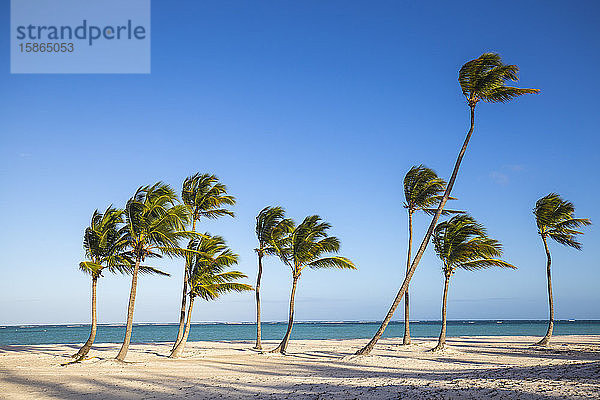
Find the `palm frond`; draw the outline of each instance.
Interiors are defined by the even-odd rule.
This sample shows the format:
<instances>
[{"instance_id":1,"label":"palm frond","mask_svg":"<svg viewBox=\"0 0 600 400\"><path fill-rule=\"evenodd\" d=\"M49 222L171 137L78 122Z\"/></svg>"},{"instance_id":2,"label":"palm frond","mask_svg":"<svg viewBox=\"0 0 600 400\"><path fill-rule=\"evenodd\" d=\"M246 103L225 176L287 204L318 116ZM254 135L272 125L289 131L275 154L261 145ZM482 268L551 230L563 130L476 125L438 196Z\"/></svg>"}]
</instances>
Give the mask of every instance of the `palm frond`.
<instances>
[{"instance_id":1,"label":"palm frond","mask_svg":"<svg viewBox=\"0 0 600 400\"><path fill-rule=\"evenodd\" d=\"M478 260L473 260L462 263L457 267L459 268L471 271L485 269L492 267L496 267L514 269L518 269L514 265L499 259L480 259Z\"/></svg>"},{"instance_id":2,"label":"palm frond","mask_svg":"<svg viewBox=\"0 0 600 400\"><path fill-rule=\"evenodd\" d=\"M574 248L578 250L582 250L582 243L576 240L574 235L566 233L560 232L553 232L548 234L548 236L558 243L566 246ZM582 234L579 231L578 234Z\"/></svg>"},{"instance_id":3,"label":"palm frond","mask_svg":"<svg viewBox=\"0 0 600 400\"><path fill-rule=\"evenodd\" d=\"M353 269L353 270L357 269L353 262L347 258L339 256L334 256L330 257L325 257L311 262L307 264L310 268L317 269L329 268L346 269Z\"/></svg>"},{"instance_id":4,"label":"palm frond","mask_svg":"<svg viewBox=\"0 0 600 400\"><path fill-rule=\"evenodd\" d=\"M455 210L443 209L441 215L448 216L446 215L457 214L463 214L467 212L460 210ZM433 215L437 212L437 208L429 208L421 210L428 215L432 216Z\"/></svg>"},{"instance_id":5,"label":"palm frond","mask_svg":"<svg viewBox=\"0 0 600 400\"><path fill-rule=\"evenodd\" d=\"M236 201L235 197L227 194L227 187L221 183L216 175L196 173L184 180L182 191L182 199L184 203L188 208L194 220L199 220L200 218L215 219L224 216L229 216L234 217L234 212L228 209L227 206L234 206Z\"/></svg>"},{"instance_id":6,"label":"palm frond","mask_svg":"<svg viewBox=\"0 0 600 400\"><path fill-rule=\"evenodd\" d=\"M509 87L505 86L496 88L481 96L480 99L486 102L499 103L505 103L517 97L527 94L535 94L540 92L540 89L527 88L523 88Z\"/></svg>"},{"instance_id":7,"label":"palm frond","mask_svg":"<svg viewBox=\"0 0 600 400\"><path fill-rule=\"evenodd\" d=\"M154 267L144 265L140 265L139 267L139 271L141 274L152 275L171 276L169 273L160 270Z\"/></svg>"},{"instance_id":8,"label":"palm frond","mask_svg":"<svg viewBox=\"0 0 600 400\"><path fill-rule=\"evenodd\" d=\"M104 267L102 265L88 261L84 261L79 263L79 269L83 272L88 274L92 276L98 276L101 272Z\"/></svg>"},{"instance_id":9,"label":"palm frond","mask_svg":"<svg viewBox=\"0 0 600 400\"><path fill-rule=\"evenodd\" d=\"M127 242L125 238L126 231L122 229L124 210L116 209L111 205L101 214L97 209L93 213L90 224L85 230L83 244L85 250L86 256L90 261L85 261L80 264L80 269L85 272L94 274L94 269L99 270L106 269L113 273L118 272L122 272L131 264L131 260L128 256L126 250Z\"/></svg>"},{"instance_id":10,"label":"palm frond","mask_svg":"<svg viewBox=\"0 0 600 400\"><path fill-rule=\"evenodd\" d=\"M208 301L215 300L223 294L233 292L237 292L252 291L253 287L247 284L232 282L216 284L210 284L199 286L195 288L193 293L194 297L198 296Z\"/></svg>"}]
</instances>

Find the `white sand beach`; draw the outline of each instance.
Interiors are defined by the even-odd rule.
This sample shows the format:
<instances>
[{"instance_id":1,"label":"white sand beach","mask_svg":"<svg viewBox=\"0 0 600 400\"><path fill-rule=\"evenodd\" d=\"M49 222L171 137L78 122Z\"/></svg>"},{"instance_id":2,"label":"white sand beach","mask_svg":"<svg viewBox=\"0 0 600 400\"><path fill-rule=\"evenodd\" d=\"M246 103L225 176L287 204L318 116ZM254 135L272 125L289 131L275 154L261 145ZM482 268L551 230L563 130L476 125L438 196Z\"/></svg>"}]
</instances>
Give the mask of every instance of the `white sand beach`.
<instances>
[{"instance_id":1,"label":"white sand beach","mask_svg":"<svg viewBox=\"0 0 600 400\"><path fill-rule=\"evenodd\" d=\"M148 399L152 398L201 399L233 398L238 399L478 399L486 398L501 399L600 399L600 336L556 336L548 349L531 347L535 337L465 337L448 339L448 349L438 353L427 352L435 343L435 339L414 339L414 345L401 346L401 339L383 339L370 356L350 357L366 340L297 340L290 343L288 355L260 354L251 349L252 342L189 342L183 358L173 360L166 357L171 344L138 344L131 347L125 364L112 359L120 347L115 344L97 344L90 353L90 358L80 363L62 366L77 349L76 345L7 346L0 348L0 397L4 399ZM275 345L274 341L265 343L267 349Z\"/></svg>"}]
</instances>

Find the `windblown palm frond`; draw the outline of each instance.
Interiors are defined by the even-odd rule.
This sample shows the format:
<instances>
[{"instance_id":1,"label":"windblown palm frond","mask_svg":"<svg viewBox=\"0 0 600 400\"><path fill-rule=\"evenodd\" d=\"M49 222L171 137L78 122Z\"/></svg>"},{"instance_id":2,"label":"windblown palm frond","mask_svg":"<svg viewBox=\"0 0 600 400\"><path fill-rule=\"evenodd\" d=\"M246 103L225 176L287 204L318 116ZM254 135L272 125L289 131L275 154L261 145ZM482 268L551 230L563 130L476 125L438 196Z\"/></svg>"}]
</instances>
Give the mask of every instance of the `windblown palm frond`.
<instances>
[{"instance_id":1,"label":"windblown palm frond","mask_svg":"<svg viewBox=\"0 0 600 400\"><path fill-rule=\"evenodd\" d=\"M133 263L131 258L125 250L127 243L125 239L125 233L121 226L123 222L123 211L109 206L102 214L97 210L94 211L90 224L90 226L85 229L83 245L85 250L86 256L90 261L83 261L79 266L82 271L96 277L100 276L103 269L107 269L113 273L117 272L126 273L131 270Z\"/></svg>"},{"instance_id":2,"label":"windblown palm frond","mask_svg":"<svg viewBox=\"0 0 600 400\"><path fill-rule=\"evenodd\" d=\"M199 236L195 233L185 229L190 220L191 216L186 206L178 204L178 199L176 194L170 186L161 182L159 182L151 186L140 187L132 198L127 202L125 210L125 238L132 253L143 260L148 257L157 257L164 255L171 257L182 256L188 254L189 250L181 247L179 242L183 239L189 239Z\"/></svg>"},{"instance_id":3,"label":"windblown palm frond","mask_svg":"<svg viewBox=\"0 0 600 400\"><path fill-rule=\"evenodd\" d=\"M227 188L224 184L220 183L218 178L214 175L210 174L201 174L197 173L187 178L186 178L183 184L182 195L183 202L189 209L195 222L201 218L215 219L226 215L234 217L234 213L225 207L235 205L235 197L227 194Z\"/></svg>"},{"instance_id":4,"label":"windblown palm frond","mask_svg":"<svg viewBox=\"0 0 600 400\"><path fill-rule=\"evenodd\" d=\"M411 167L405 176L404 181L404 189L405 199L404 206L411 213L421 210L428 214L432 215L436 213L436 208L431 208L437 206L441 200L446 187L446 183L443 179L438 177L435 171L421 164L421 165ZM442 214L445 215L452 213L457 213L460 211L447 210L443 210Z\"/></svg>"},{"instance_id":5,"label":"windblown palm frond","mask_svg":"<svg viewBox=\"0 0 600 400\"><path fill-rule=\"evenodd\" d=\"M261 210L256 218L256 235L260 246L255 250L262 255L278 255L286 245L294 225L293 221L289 218L285 218L285 210L278 206L274 207L268 206Z\"/></svg>"},{"instance_id":6,"label":"windblown palm frond","mask_svg":"<svg viewBox=\"0 0 600 400\"><path fill-rule=\"evenodd\" d=\"M104 267L103 265L88 261L84 261L79 263L79 269L83 272L92 276L98 276L101 274L102 270Z\"/></svg>"},{"instance_id":7,"label":"windblown palm frond","mask_svg":"<svg viewBox=\"0 0 600 400\"><path fill-rule=\"evenodd\" d=\"M529 94L538 93L540 89L520 88L512 87L504 85L508 81L518 81L518 67L515 65L507 65L503 63L499 54L493 53L484 53L479 57L466 63L460 68L458 80L462 90L463 94L467 99L470 106L474 107L479 100L487 102L498 102L503 103L522 95Z\"/></svg>"},{"instance_id":8,"label":"windblown palm frond","mask_svg":"<svg viewBox=\"0 0 600 400\"><path fill-rule=\"evenodd\" d=\"M215 236L205 233L202 237L193 239L187 247L194 251L188 255L186 260L190 271L189 281L190 293L190 297L200 297L206 300L214 300L222 294L232 291L242 291L253 290L252 286L234 281L248 277L240 271L226 271L226 269L236 265L238 261L238 255L233 252L226 244L224 240L221 236Z\"/></svg>"},{"instance_id":9,"label":"windblown palm frond","mask_svg":"<svg viewBox=\"0 0 600 400\"><path fill-rule=\"evenodd\" d=\"M591 220L586 218L574 218L575 208L572 202L563 200L557 193L551 193L537 201L533 212L535 216L539 234L543 237L549 237L561 244L575 248L579 250L582 248L581 242L577 241L577 236L584 233L573 229L591 225Z\"/></svg>"},{"instance_id":10,"label":"windblown palm frond","mask_svg":"<svg viewBox=\"0 0 600 400\"><path fill-rule=\"evenodd\" d=\"M356 269L352 261L345 257L337 256L332 257L327 257L321 258L308 264L309 267L314 269L325 268L352 269Z\"/></svg>"},{"instance_id":11,"label":"windblown palm frond","mask_svg":"<svg viewBox=\"0 0 600 400\"><path fill-rule=\"evenodd\" d=\"M452 274L456 268L461 268L467 270L477 270L495 266L505 268L517 269L516 267L497 258L502 255L502 248L499 242L488 237L484 227L468 214L462 214L453 217L449 220L441 223L436 226L433 237L433 242L436 253L443 262L445 275Z\"/></svg>"},{"instance_id":12,"label":"windblown palm frond","mask_svg":"<svg viewBox=\"0 0 600 400\"><path fill-rule=\"evenodd\" d=\"M344 257L334 256L327 256L328 253L337 253L340 248L340 242L337 237L329 236L327 232L331 226L329 223L323 222L318 215L313 215L305 218L304 221L293 229L290 236L289 245L281 252L280 256L285 263L291 268L294 276L300 276L301 272L305 267L318 268L331 268L356 269L355 265L348 259Z\"/></svg>"}]
</instances>

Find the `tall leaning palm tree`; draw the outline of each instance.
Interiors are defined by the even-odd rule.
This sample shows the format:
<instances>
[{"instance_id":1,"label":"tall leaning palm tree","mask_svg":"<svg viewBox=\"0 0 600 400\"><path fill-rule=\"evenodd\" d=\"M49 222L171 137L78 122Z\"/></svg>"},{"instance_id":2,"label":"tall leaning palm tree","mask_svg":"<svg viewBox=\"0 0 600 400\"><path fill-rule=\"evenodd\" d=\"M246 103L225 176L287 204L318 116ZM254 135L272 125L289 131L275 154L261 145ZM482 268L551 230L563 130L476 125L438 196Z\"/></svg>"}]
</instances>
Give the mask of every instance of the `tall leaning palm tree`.
<instances>
[{"instance_id":1,"label":"tall leaning palm tree","mask_svg":"<svg viewBox=\"0 0 600 400\"><path fill-rule=\"evenodd\" d=\"M425 213L432 214L436 211L434 208L441 199L441 195L446 187L446 183L443 179L438 177L434 170L421 165L411 167L405 176L404 181L404 186L405 202L403 207L407 209L408 219L408 227L409 233L407 261L407 274L410 269L411 261L412 240L413 230L413 214L418 211L424 211ZM403 340L403 344L407 345L411 343L410 336L409 313L409 292L408 288L405 294L405 328ZM443 210L443 215L455 211Z\"/></svg>"},{"instance_id":2,"label":"tall leaning palm tree","mask_svg":"<svg viewBox=\"0 0 600 400\"><path fill-rule=\"evenodd\" d=\"M442 270L445 278L442 305L442 325L438 343L431 351L438 351L444 347L446 336L446 317L448 288L450 278L458 268L470 271L479 270L494 267L516 269L516 267L498 258L502 255L502 248L499 242L487 236L485 228L469 215L464 214L455 216L449 220L437 225L432 239L436 253L443 263Z\"/></svg>"},{"instance_id":3,"label":"tall leaning palm tree","mask_svg":"<svg viewBox=\"0 0 600 400\"><path fill-rule=\"evenodd\" d=\"M292 275L292 286L290 298L289 315L287 330L281 342L272 352L286 353L294 321L294 303L297 284L303 270L308 267L315 269L327 268L350 269L357 269L352 261L347 258L335 255L326 255L339 252L340 242L337 237L329 236L327 232L331 227L330 223L323 222L317 214L305 218L303 222L294 228L291 233L288 246L281 250L282 261L290 268Z\"/></svg>"},{"instance_id":4,"label":"tall leaning palm tree","mask_svg":"<svg viewBox=\"0 0 600 400\"><path fill-rule=\"evenodd\" d=\"M207 301L215 300L223 293L248 291L254 289L250 285L237 282L236 281L247 276L239 271L225 271L238 263L238 255L229 249L222 237L206 233L200 238L190 240L189 248L196 251L185 257L189 267L189 304L187 312L186 323L183 337L171 353L170 358L177 358L182 354L190 331L191 317L195 298L199 297Z\"/></svg>"},{"instance_id":5,"label":"tall leaning palm tree","mask_svg":"<svg viewBox=\"0 0 600 400\"><path fill-rule=\"evenodd\" d=\"M132 281L128 305L126 330L123 343L117 356L117 360L124 360L130 344L138 276L141 263L148 258L167 256L184 256L193 252L180 246L180 240L187 238L192 238L196 236L193 232L184 230L190 221L190 215L186 206L179 203L177 195L169 185L159 182L153 185L140 187L128 201L125 208L125 238L130 255L134 261L134 267L132 271Z\"/></svg>"},{"instance_id":6,"label":"tall leaning palm tree","mask_svg":"<svg viewBox=\"0 0 600 400\"><path fill-rule=\"evenodd\" d=\"M196 222L202 219L215 219L224 216L234 216L233 212L226 208L235 204L235 197L227 194L227 188L224 184L220 183L217 176L210 174L203 174L197 173L188 177L184 181L182 191L182 201L187 207L191 216L192 222L192 231L195 232L196 228ZM184 269L182 289L182 296L178 334L173 346L174 349L183 336L184 330L187 294L188 290L187 286L189 278L187 264Z\"/></svg>"},{"instance_id":7,"label":"tall leaning palm tree","mask_svg":"<svg viewBox=\"0 0 600 400\"><path fill-rule=\"evenodd\" d=\"M493 53L484 53L479 57L464 64L460 69L458 80L470 111L470 127L456 161L448 184L430 224L403 282L383 322L371 341L355 354L369 354L385 330L402 298L407 290L411 279L429 242L446 202L449 198L464 155L474 129L475 121L475 108L480 101L494 103L504 103L525 94L537 93L540 89L518 88L506 85L506 81L517 81L518 66L514 65L507 65L502 62L500 55Z\"/></svg>"},{"instance_id":8,"label":"tall leaning palm tree","mask_svg":"<svg viewBox=\"0 0 600 400\"><path fill-rule=\"evenodd\" d=\"M257 281L255 289L256 299L256 310L257 314L256 321L257 331L255 349L262 350L261 337L261 316L260 293L260 287L263 268L262 261L263 257L269 255L281 255L282 250L285 246L293 225L293 221L285 217L285 210L281 207L274 207L268 206L261 210L256 218L256 233L258 241L258 246L255 250L258 258L258 266Z\"/></svg>"},{"instance_id":9,"label":"tall leaning palm tree","mask_svg":"<svg viewBox=\"0 0 600 400\"><path fill-rule=\"evenodd\" d=\"M557 193L550 193L537 201L533 212L535 216L538 232L542 239L547 258L547 277L549 308L549 319L547 333L537 344L542 346L548 344L552 335L553 330L554 312L551 276L551 256L548 245L547 239L550 238L559 243L579 250L583 249L581 243L576 240L577 236L584 233L575 229L590 225L591 221L586 218L574 218L575 207L573 203L563 200Z\"/></svg>"}]
</instances>

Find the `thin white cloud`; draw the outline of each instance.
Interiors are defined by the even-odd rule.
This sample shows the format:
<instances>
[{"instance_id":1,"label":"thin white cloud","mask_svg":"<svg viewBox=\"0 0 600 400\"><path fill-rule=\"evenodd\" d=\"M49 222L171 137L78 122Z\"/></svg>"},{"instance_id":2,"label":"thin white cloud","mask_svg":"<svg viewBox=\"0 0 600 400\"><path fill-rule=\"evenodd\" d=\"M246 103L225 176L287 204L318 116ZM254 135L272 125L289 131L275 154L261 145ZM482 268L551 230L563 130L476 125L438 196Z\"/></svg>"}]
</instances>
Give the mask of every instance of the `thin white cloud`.
<instances>
[{"instance_id":1,"label":"thin white cloud","mask_svg":"<svg viewBox=\"0 0 600 400\"><path fill-rule=\"evenodd\" d=\"M497 171L491 171L489 175L492 180L496 183L500 185L507 185L509 182L509 178L507 174Z\"/></svg>"}]
</instances>

